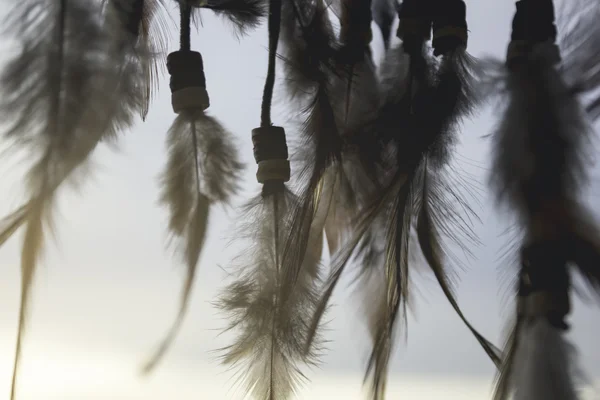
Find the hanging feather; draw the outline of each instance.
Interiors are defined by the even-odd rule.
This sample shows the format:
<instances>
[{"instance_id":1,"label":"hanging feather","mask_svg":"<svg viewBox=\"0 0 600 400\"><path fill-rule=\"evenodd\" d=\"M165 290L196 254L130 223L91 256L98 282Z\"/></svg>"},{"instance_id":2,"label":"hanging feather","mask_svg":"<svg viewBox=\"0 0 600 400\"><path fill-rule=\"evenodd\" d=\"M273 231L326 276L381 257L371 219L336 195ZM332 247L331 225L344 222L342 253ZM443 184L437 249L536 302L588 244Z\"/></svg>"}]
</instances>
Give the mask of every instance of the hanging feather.
<instances>
[{"instance_id":1,"label":"hanging feather","mask_svg":"<svg viewBox=\"0 0 600 400\"><path fill-rule=\"evenodd\" d=\"M369 45L372 39L370 1L368 0L346 0L342 2L342 8L340 40L341 45L337 57L337 63L342 71L343 80L347 81L344 122L348 119L350 111L351 100L353 97L353 85L356 81L361 82L362 75L356 74L356 68L357 64L366 64L367 71L375 69L372 66L371 53Z\"/></svg>"},{"instance_id":2,"label":"hanging feather","mask_svg":"<svg viewBox=\"0 0 600 400\"><path fill-rule=\"evenodd\" d=\"M256 399L289 399L303 376L300 364L315 364L319 350L315 346L305 353L306 328L314 308L317 295L315 288L318 275L322 249L322 231L312 232L300 279L293 296L282 302L281 292L284 276L289 265L284 263L283 252L291 224L291 212L297 205L298 198L287 189L285 183L290 179L290 168L284 128L272 126L271 117L271 108L275 78L275 66L281 21L281 0L271 0L269 18L269 63L262 104L261 127L252 131L255 158L258 165L257 180L263 184L262 194L251 201L246 208L241 238L252 241L251 249L238 258L243 263L234 282L227 287L219 302L220 308L232 318L228 329L239 332L234 343L224 349L223 363L238 367L243 387ZM320 213L320 220L325 217Z\"/></svg>"},{"instance_id":3,"label":"hanging feather","mask_svg":"<svg viewBox=\"0 0 600 400\"><path fill-rule=\"evenodd\" d=\"M596 2L587 0L576 0L565 5L565 15L562 19L561 28L560 45L563 56L561 67L561 75L568 85L575 88L589 117L592 122L597 122L600 117L600 67L600 46L598 46L600 35L600 27L597 22L600 15ZM571 29L567 29L569 25L569 21Z\"/></svg>"},{"instance_id":4,"label":"hanging feather","mask_svg":"<svg viewBox=\"0 0 600 400\"><path fill-rule=\"evenodd\" d=\"M544 319L540 319L530 322L531 326L519 331L519 343L520 351L516 354L515 365L515 374L512 378L515 383L515 390L513 399L517 400L542 399L554 399L575 400L581 398L576 387L578 383L576 377L578 372L574 364L574 350L559 331Z\"/></svg>"},{"instance_id":5,"label":"hanging feather","mask_svg":"<svg viewBox=\"0 0 600 400\"><path fill-rule=\"evenodd\" d=\"M10 125L4 135L16 140L17 145L31 152L36 160L26 176L29 201L3 220L0 237L4 243L21 225L25 227L21 266L22 286L17 345L11 395L12 400L16 392L16 381L29 301L29 292L42 251L46 228L51 226L56 191L66 180L79 185L88 169L85 163L99 142L113 139L119 131L131 125L134 112L142 107L137 70L116 55L115 51L120 45L120 30L105 28L113 23L109 18L103 20L100 8L78 0L60 0L50 5L40 1L31 0L22 2L13 9L9 24L10 30L20 44L22 50L5 68L0 79L4 95L0 107L3 117Z\"/></svg>"},{"instance_id":6,"label":"hanging feather","mask_svg":"<svg viewBox=\"0 0 600 400\"><path fill-rule=\"evenodd\" d=\"M282 14L282 37L288 55L286 65L294 80L288 83L292 94L306 93L299 100L305 102L306 106L303 113L305 121L302 132L302 140L307 144L302 154L305 165L300 173L301 189L298 206L292 213L292 223L283 254L283 261L286 266L286 274L283 279L282 296L284 302L294 296L294 288L301 274L305 255L314 251L307 247L311 241L310 232L322 232L325 220L320 227L314 226L314 219L321 200L325 174L328 169L338 167L334 174L341 173L340 165L342 145L335 119L334 109L329 94L335 42L324 4L321 0L300 6L293 0L287 0L283 3Z\"/></svg>"},{"instance_id":7,"label":"hanging feather","mask_svg":"<svg viewBox=\"0 0 600 400\"><path fill-rule=\"evenodd\" d=\"M150 104L158 88L158 79L162 69L157 61L166 55L169 41L169 25L165 19L166 9L163 0L104 0L107 4L107 13L119 24L123 42L120 51L124 52L129 61L138 64L137 67L144 77L140 90L144 93L144 102L140 111L142 120L146 119Z\"/></svg>"},{"instance_id":8,"label":"hanging feather","mask_svg":"<svg viewBox=\"0 0 600 400\"><path fill-rule=\"evenodd\" d=\"M494 135L495 143L494 169L491 179L500 200L514 210L519 224L525 233L522 248L518 295L517 327L508 342L505 359L496 387L495 400L515 399L578 399L573 362L574 351L562 337L568 326L564 321L570 311L570 263L574 264L593 289L599 289L600 234L577 197L586 181L586 161L585 148L591 131L585 110L580 102L591 89L589 65L579 64L581 78L572 80L576 62L570 57L587 58L576 51L566 52L562 60L555 42L557 36L552 0L535 2L523 0L517 2L517 9L513 22L512 39L507 56L506 67L490 61L488 89L505 101L504 115ZM577 49L572 41L566 48Z\"/></svg>"},{"instance_id":9,"label":"hanging feather","mask_svg":"<svg viewBox=\"0 0 600 400\"><path fill-rule=\"evenodd\" d=\"M192 288L207 229L210 209L215 204L227 204L238 187L239 174L242 168L231 135L216 119L204 113L209 106L209 101L201 54L190 50L191 37L190 33L191 9L189 5L181 4L181 50L170 54L167 63L171 79L172 101L174 111L179 114L170 129L168 135L169 156L167 166L163 174L161 202L169 208L169 230L187 267L184 287L182 292L178 314L170 329L156 351L145 364L143 370L146 374L151 372L165 355L182 325L191 297Z\"/></svg>"},{"instance_id":10,"label":"hanging feather","mask_svg":"<svg viewBox=\"0 0 600 400\"><path fill-rule=\"evenodd\" d=\"M240 332L233 344L224 349L226 353L223 359L224 364L236 364L240 367L241 379L246 390L256 399L289 399L303 377L299 364L316 364L319 347L314 345L308 353L304 351L306 328L312 314L317 296L314 284L318 278L320 254L318 243L313 243L308 247L317 251L307 255L294 294L285 303L281 301L280 293L286 265L282 263L283 248L290 226L290 213L297 199L291 192L265 184L262 194L247 207L247 232L242 236L254 242L251 250L240 257L247 266L241 269L234 283L228 286L219 302L219 307L229 314L231 321L229 329ZM323 237L317 233L313 237L315 241Z\"/></svg>"},{"instance_id":11,"label":"hanging feather","mask_svg":"<svg viewBox=\"0 0 600 400\"><path fill-rule=\"evenodd\" d=\"M244 35L250 30L255 28L260 25L267 13L266 0L208 0L200 2L198 7L212 10L216 14L230 21L238 35Z\"/></svg>"},{"instance_id":12,"label":"hanging feather","mask_svg":"<svg viewBox=\"0 0 600 400\"><path fill-rule=\"evenodd\" d=\"M389 87L378 115L378 121L365 126L375 131L379 151L378 162L383 166L389 165L385 153L391 145L396 159L393 176L386 184L386 188L378 193L372 203L363 209L354 229L354 236L334 261L332 271L318 309L324 310L333 289L355 249L380 215L386 215L385 253L369 260L383 267L386 272L387 294L385 318L378 318L378 324L372 325L374 333L373 348L367 370L367 378L371 380L371 397L378 400L383 395L387 370L397 322L406 319L406 308L410 300L409 253L411 233L415 222L418 241L427 262L447 298L494 362L499 363L498 351L469 324L455 300L444 255L449 255L441 244L441 235L447 236L463 248L474 243L474 238L467 221L457 216L462 212L472 216L471 210L455 186L460 179L448 180L449 175L441 173L448 159L454 139L457 122L472 107L466 82L469 77L462 68L464 64L451 57L443 60L434 80L431 62L426 55L424 41L428 34L425 30L420 40L406 35L403 46L394 50L382 68L382 72L393 71L394 76L382 78L382 87ZM409 34L408 27L401 23L400 34ZM406 2L404 10L409 13L414 3ZM320 316L317 311L312 327L317 326ZM434 110L430 104L437 104Z\"/></svg>"},{"instance_id":13,"label":"hanging feather","mask_svg":"<svg viewBox=\"0 0 600 400\"><path fill-rule=\"evenodd\" d=\"M358 138L361 127L376 115L379 104L379 94L376 74L370 48L371 36L370 0L344 0L341 4L341 15L340 20L341 28L339 40L340 44L335 55L336 72L332 78L330 97L334 99L334 112L336 124L343 142L340 165L334 164L327 172L333 182L324 185L330 197L331 204L325 227L327 239L330 246L330 252L336 252L340 240L348 235L350 227L350 219L358 210L358 205L364 203L366 197L375 189L377 177L364 155L365 153Z\"/></svg>"}]
</instances>

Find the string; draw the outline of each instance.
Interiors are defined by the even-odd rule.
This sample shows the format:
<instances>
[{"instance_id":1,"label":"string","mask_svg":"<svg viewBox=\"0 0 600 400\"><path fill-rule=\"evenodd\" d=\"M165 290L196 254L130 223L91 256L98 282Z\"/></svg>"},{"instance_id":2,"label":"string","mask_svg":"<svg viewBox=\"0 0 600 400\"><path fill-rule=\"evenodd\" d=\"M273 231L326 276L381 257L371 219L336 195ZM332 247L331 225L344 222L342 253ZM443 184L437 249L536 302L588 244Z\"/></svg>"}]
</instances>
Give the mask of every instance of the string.
<instances>
[{"instance_id":1,"label":"string","mask_svg":"<svg viewBox=\"0 0 600 400\"><path fill-rule=\"evenodd\" d=\"M272 125L271 116L271 110L276 71L276 57L279 38L281 18L281 0L271 0L269 4L269 16L268 20L269 40L268 70L264 88L261 109L261 127L268 127Z\"/></svg>"}]
</instances>

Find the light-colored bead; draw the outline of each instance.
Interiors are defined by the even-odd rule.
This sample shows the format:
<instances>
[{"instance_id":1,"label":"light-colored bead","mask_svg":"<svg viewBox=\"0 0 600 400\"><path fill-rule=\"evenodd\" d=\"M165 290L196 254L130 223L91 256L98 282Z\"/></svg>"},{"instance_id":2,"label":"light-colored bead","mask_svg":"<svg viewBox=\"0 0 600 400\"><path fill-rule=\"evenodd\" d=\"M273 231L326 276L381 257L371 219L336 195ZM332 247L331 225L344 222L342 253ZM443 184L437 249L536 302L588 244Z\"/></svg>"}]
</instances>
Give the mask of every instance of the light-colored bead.
<instances>
[{"instance_id":1,"label":"light-colored bead","mask_svg":"<svg viewBox=\"0 0 600 400\"><path fill-rule=\"evenodd\" d=\"M174 112L178 114L182 111L191 109L204 110L208 108L210 104L208 93L205 87L195 86L197 87L190 87L179 90L172 93L172 105Z\"/></svg>"},{"instance_id":2,"label":"light-colored bead","mask_svg":"<svg viewBox=\"0 0 600 400\"><path fill-rule=\"evenodd\" d=\"M291 172L289 160L277 159L274 160L265 160L258 163L258 168L256 176L259 183L264 183L268 181L280 181L285 182L289 181Z\"/></svg>"}]
</instances>

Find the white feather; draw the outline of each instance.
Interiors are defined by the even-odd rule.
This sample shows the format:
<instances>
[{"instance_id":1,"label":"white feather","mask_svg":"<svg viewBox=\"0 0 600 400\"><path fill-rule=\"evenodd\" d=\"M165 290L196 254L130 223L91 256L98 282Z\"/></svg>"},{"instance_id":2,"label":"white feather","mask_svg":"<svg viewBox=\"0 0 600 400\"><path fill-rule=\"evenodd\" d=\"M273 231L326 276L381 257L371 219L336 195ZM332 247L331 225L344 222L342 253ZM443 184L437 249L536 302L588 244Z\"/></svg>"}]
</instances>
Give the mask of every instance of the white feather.
<instances>
[{"instance_id":1,"label":"white feather","mask_svg":"<svg viewBox=\"0 0 600 400\"><path fill-rule=\"evenodd\" d=\"M575 366L575 349L564 337L563 333L549 324L545 318L537 318L532 321L525 322L519 334L517 353L515 357L512 379L513 400L576 400L580 398L576 377L579 373Z\"/></svg>"}]
</instances>

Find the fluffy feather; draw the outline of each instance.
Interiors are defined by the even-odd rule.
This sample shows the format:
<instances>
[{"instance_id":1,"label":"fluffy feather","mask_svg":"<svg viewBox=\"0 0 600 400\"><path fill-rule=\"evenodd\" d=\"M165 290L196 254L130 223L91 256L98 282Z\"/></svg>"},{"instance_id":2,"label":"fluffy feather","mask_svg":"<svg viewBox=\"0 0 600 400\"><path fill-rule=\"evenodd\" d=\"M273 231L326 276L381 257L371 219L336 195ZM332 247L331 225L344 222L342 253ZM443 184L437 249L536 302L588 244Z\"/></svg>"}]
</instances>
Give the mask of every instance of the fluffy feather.
<instances>
[{"instance_id":1,"label":"fluffy feather","mask_svg":"<svg viewBox=\"0 0 600 400\"><path fill-rule=\"evenodd\" d=\"M120 43L116 30L104 29L109 21L103 21L100 8L79 0L60 0L49 5L40 0L22 1L14 10L9 23L10 31L20 43L21 53L7 64L0 79L4 94L0 108L3 118L11 124L4 135L17 139L17 144L31 151L36 160L27 175L27 184L30 200L4 220L7 224L0 235L4 243L22 225L26 225L22 255L22 299L19 320L19 332L11 398L15 397L16 377L27 315L29 293L42 248L45 227L52 218L51 211L54 207L55 192L67 179L77 185L86 169L85 163L99 142L116 137L116 133L131 124L133 112L140 109L141 100L137 70L121 58L114 58Z\"/></svg>"},{"instance_id":2,"label":"fluffy feather","mask_svg":"<svg viewBox=\"0 0 600 400\"><path fill-rule=\"evenodd\" d=\"M495 144L494 167L491 180L500 201L514 209L526 239L533 241L554 240L558 249L564 246L566 262L572 262L597 294L600 287L600 236L587 211L580 203L578 196L587 180L587 156L585 151L591 131L588 117L596 118L589 108L581 105L594 85L593 68L589 63L597 54L587 41L596 28L588 25L589 32L580 31L577 37L569 33L564 38L566 50L560 62L556 57L556 50L551 43L536 44L526 58L513 63L511 69L491 60L488 68L489 79L487 89L504 101L504 114L494 136ZM570 352L557 330L539 318L531 323L521 321L508 349L505 363L501 369L495 396L496 400L508 399L512 391L517 398L576 398L566 354ZM551 346L553 350L540 354L542 346ZM529 383L522 380L521 375L528 375ZM585 49L590 52L584 55L580 50ZM563 366L557 367L558 362L565 362ZM553 392L544 392L551 387Z\"/></svg>"},{"instance_id":3,"label":"fluffy feather","mask_svg":"<svg viewBox=\"0 0 600 400\"><path fill-rule=\"evenodd\" d=\"M208 0L202 7L213 11L217 14L229 20L233 25L239 35L245 34L250 30L255 28L261 23L263 18L267 15L267 2L264 0Z\"/></svg>"},{"instance_id":4,"label":"fluffy feather","mask_svg":"<svg viewBox=\"0 0 600 400\"><path fill-rule=\"evenodd\" d=\"M496 75L503 84L496 81L496 87L506 100L506 117L498 127L495 136L495 169L491 178L500 199L515 207L521 222L531 232L532 228L537 232L545 231L549 234L560 232L570 244L572 259L593 288L598 288L600 275L597 266L600 261L600 241L597 229L591 222L587 212L576 198L587 178L585 167L587 160L585 149L591 131L577 98L556 68L541 54L537 55L519 71ZM544 226L540 226L536 221L543 221Z\"/></svg>"},{"instance_id":5,"label":"fluffy feather","mask_svg":"<svg viewBox=\"0 0 600 400\"><path fill-rule=\"evenodd\" d=\"M575 365L575 349L564 338L561 332L549 324L545 318L537 318L537 319L523 323L518 332L519 338L515 355L513 373L513 400L535 400L539 399L552 400L575 400L580 399L580 395L575 388L579 382L574 379L580 371Z\"/></svg>"},{"instance_id":6,"label":"fluffy feather","mask_svg":"<svg viewBox=\"0 0 600 400\"><path fill-rule=\"evenodd\" d=\"M333 175L341 171L338 164L341 159L342 143L336 123L333 104L330 95L330 74L332 70L334 40L324 4L320 1L298 4L293 0L285 0L282 9L282 39L286 49L288 74L293 78L288 83L292 95L301 96L299 100L307 105L303 113L305 120L302 132L302 139L306 144L303 154L305 163L300 175L302 187L298 206L293 211L292 226L284 250L284 262L288 267L284 282L284 297L292 292L303 264L303 259L308 250L309 236L311 231L319 232L323 227L314 227L313 220L320 201L324 175L330 169L338 169Z\"/></svg>"},{"instance_id":7,"label":"fluffy feather","mask_svg":"<svg viewBox=\"0 0 600 400\"><path fill-rule=\"evenodd\" d=\"M322 235L318 232L311 236L314 243L309 245L310 252L305 259L301 274L293 294L285 302L281 297L281 289L287 266L283 261L283 247L290 228L290 211L294 209L297 198L281 184L266 183L261 196L251 201L245 210L245 224L241 237L253 241L253 247L238 258L244 263L238 273L236 280L227 287L218 304L232 319L228 329L239 332L234 344L225 348L224 364L241 364L240 372L244 388L257 400L289 399L303 377L299 363L315 364L319 349L314 346L307 352L303 351L306 340L306 327L314 309L317 296L315 284L319 274L319 262L321 257Z\"/></svg>"},{"instance_id":8,"label":"fluffy feather","mask_svg":"<svg viewBox=\"0 0 600 400\"><path fill-rule=\"evenodd\" d=\"M338 46L335 40L330 22L327 16L327 9L321 0L317 0L298 2L294 0L283 0L282 5L281 42L284 49L280 57L284 62L286 73L286 87L292 99L301 101L303 105L309 107L314 103L313 98L318 90L317 86L327 83L328 74L335 72L334 61Z\"/></svg>"},{"instance_id":9,"label":"fluffy feather","mask_svg":"<svg viewBox=\"0 0 600 400\"><path fill-rule=\"evenodd\" d=\"M227 203L237 189L239 174L242 167L237 158L237 152L232 142L231 136L218 121L201 111L185 111L178 115L168 133L169 158L161 180L162 187L161 202L169 209L169 231L175 243L176 249L181 255L187 269L184 287L181 297L178 315L170 330L154 354L144 366L144 373L150 373L168 350L180 328L189 305L194 280L205 238L208 223L209 211L213 203Z\"/></svg>"},{"instance_id":10,"label":"fluffy feather","mask_svg":"<svg viewBox=\"0 0 600 400\"><path fill-rule=\"evenodd\" d=\"M109 18L121 34L122 50L128 52L129 61L136 63L138 69L145 78L139 82L143 85L138 89L144 93L144 98L140 114L143 120L146 118L150 104L158 88L158 79L162 69L162 64L158 62L165 55L169 40L169 25L165 17L166 9L163 0L103 0L107 4L106 11Z\"/></svg>"},{"instance_id":11,"label":"fluffy feather","mask_svg":"<svg viewBox=\"0 0 600 400\"><path fill-rule=\"evenodd\" d=\"M353 236L334 258L333 267L313 321L313 327L318 326L319 312L324 309L341 274L359 245L359 254L376 269L380 264L386 272L387 296L385 316L376 324L370 324L374 333L373 348L366 375L371 381L371 396L375 399L381 398L385 385L385 378L397 322L406 318L406 303L410 299L409 280L409 247L414 222L419 243L429 266L451 304L494 362L499 363L498 351L472 327L460 310L454 296L448 275L446 253L440 239L442 235L447 236L462 248L473 243L475 239L469 227L473 212L463 198L464 193L452 189L461 179L449 179L449 175L440 169L446 164L454 138L457 121L472 108L466 81L469 77L464 71L466 57L455 58L451 56L442 62L436 81L432 81L424 66L426 61L424 54L414 56L412 61L398 49L393 50L384 71L395 71L383 79L382 85L387 90L376 121L365 124L365 134L375 134L379 142L379 164L385 167L385 149L393 146L396 160L394 167L395 175L361 212L354 226ZM373 224L386 231L384 239L371 231ZM410 84L408 62L413 63L414 83ZM386 243L384 253L375 244L376 239ZM459 217L461 212L466 214L466 219ZM432 110L430 104L440 105ZM379 307L374 312L383 312ZM386 225L378 223L380 218Z\"/></svg>"}]
</instances>

